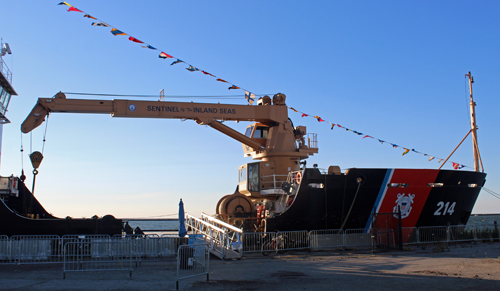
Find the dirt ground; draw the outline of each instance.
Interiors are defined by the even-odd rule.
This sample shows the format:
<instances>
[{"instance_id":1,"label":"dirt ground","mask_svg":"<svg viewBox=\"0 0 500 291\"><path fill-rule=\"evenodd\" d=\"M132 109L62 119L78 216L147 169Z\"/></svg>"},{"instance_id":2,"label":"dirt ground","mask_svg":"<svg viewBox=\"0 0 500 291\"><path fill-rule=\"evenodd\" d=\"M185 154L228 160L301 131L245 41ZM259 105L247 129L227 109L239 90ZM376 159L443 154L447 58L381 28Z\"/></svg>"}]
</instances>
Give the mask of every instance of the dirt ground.
<instances>
[{"instance_id":1,"label":"dirt ground","mask_svg":"<svg viewBox=\"0 0 500 291\"><path fill-rule=\"evenodd\" d=\"M242 260L232 261L222 261L216 258L211 257L209 282L205 275L179 281L180 290L377 290L500 290L500 243L496 243L464 244L417 247L395 252L384 252L373 254L367 251L293 252L265 257L258 253L245 255ZM128 271L84 272L66 273L66 279L63 279L62 264L18 265L0 265L0 290L176 290L176 264L175 257L161 262L143 262L139 268L133 270L131 279Z\"/></svg>"}]
</instances>

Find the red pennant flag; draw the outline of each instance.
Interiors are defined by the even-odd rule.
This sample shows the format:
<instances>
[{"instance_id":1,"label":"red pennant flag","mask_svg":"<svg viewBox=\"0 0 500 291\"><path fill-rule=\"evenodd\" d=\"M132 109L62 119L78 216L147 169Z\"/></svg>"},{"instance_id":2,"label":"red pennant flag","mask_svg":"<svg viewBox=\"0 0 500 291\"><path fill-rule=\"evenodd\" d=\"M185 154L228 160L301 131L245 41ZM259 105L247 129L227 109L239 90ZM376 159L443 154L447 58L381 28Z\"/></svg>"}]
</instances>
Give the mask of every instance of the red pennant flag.
<instances>
[{"instance_id":1,"label":"red pennant flag","mask_svg":"<svg viewBox=\"0 0 500 291\"><path fill-rule=\"evenodd\" d=\"M227 83L228 82L222 79L219 78L215 80L218 81Z\"/></svg>"},{"instance_id":2,"label":"red pennant flag","mask_svg":"<svg viewBox=\"0 0 500 291\"><path fill-rule=\"evenodd\" d=\"M68 9L68 12L73 11L78 12L82 12L82 13L84 12L72 6Z\"/></svg>"},{"instance_id":3,"label":"red pennant flag","mask_svg":"<svg viewBox=\"0 0 500 291\"><path fill-rule=\"evenodd\" d=\"M319 117L317 117L318 122L324 122L324 120L323 120Z\"/></svg>"},{"instance_id":4,"label":"red pennant flag","mask_svg":"<svg viewBox=\"0 0 500 291\"><path fill-rule=\"evenodd\" d=\"M137 43L143 43L143 42L131 36L130 35L129 40L130 40Z\"/></svg>"},{"instance_id":5,"label":"red pennant flag","mask_svg":"<svg viewBox=\"0 0 500 291\"><path fill-rule=\"evenodd\" d=\"M163 52L161 52L159 56L159 58L167 59L168 58L173 58L173 57Z\"/></svg>"},{"instance_id":6,"label":"red pennant flag","mask_svg":"<svg viewBox=\"0 0 500 291\"><path fill-rule=\"evenodd\" d=\"M305 117L309 115L304 113L303 113L301 117Z\"/></svg>"},{"instance_id":7,"label":"red pennant flag","mask_svg":"<svg viewBox=\"0 0 500 291\"><path fill-rule=\"evenodd\" d=\"M210 76L215 77L215 76L205 71L202 71L202 73L203 73Z\"/></svg>"},{"instance_id":8,"label":"red pennant flag","mask_svg":"<svg viewBox=\"0 0 500 291\"><path fill-rule=\"evenodd\" d=\"M458 169L460 165L456 163L452 162L453 167L454 169Z\"/></svg>"},{"instance_id":9,"label":"red pennant flag","mask_svg":"<svg viewBox=\"0 0 500 291\"><path fill-rule=\"evenodd\" d=\"M365 135L363 138L363 139L368 137L372 138L374 138L368 135Z\"/></svg>"}]
</instances>

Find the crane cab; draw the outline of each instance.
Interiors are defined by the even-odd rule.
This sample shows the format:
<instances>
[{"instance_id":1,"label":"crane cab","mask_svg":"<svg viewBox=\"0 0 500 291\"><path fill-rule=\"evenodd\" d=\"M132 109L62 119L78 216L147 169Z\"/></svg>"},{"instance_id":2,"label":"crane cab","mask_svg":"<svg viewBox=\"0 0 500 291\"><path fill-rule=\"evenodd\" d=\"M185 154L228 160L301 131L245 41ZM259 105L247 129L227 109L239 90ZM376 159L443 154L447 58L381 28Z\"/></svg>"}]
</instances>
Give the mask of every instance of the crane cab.
<instances>
[{"instance_id":1,"label":"crane cab","mask_svg":"<svg viewBox=\"0 0 500 291\"><path fill-rule=\"evenodd\" d=\"M264 124L260 123L255 123L250 125L246 128L245 135L246 136L257 142L263 147L267 146L266 145L267 140L269 136L270 127ZM254 150L248 146L244 144L243 143L243 148L245 156L251 156L251 153L255 151Z\"/></svg>"}]
</instances>

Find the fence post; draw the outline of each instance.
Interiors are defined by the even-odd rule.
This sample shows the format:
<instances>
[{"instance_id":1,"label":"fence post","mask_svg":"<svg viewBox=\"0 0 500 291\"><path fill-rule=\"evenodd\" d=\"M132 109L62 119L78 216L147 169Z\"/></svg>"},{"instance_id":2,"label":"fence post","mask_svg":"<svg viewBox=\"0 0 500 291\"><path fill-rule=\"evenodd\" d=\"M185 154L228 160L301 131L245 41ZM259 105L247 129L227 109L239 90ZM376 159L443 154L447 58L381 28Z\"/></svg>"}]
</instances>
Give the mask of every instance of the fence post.
<instances>
[{"instance_id":1,"label":"fence post","mask_svg":"<svg viewBox=\"0 0 500 291\"><path fill-rule=\"evenodd\" d=\"M417 240L416 238L417 243L417 247L418 247L420 242L419 227L417 227L416 230L416 236Z\"/></svg>"},{"instance_id":2,"label":"fence post","mask_svg":"<svg viewBox=\"0 0 500 291\"><path fill-rule=\"evenodd\" d=\"M402 224L402 219L400 206L398 204L398 246L399 250L403 250L403 245Z\"/></svg>"}]
</instances>

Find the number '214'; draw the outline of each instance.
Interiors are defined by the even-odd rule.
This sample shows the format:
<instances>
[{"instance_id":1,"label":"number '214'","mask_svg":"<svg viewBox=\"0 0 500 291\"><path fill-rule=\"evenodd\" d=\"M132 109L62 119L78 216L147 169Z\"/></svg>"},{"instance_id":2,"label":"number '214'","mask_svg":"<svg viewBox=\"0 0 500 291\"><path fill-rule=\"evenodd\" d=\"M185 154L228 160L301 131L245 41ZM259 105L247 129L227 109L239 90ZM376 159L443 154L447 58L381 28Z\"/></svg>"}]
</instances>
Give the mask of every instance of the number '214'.
<instances>
[{"instance_id":1,"label":"number '214'","mask_svg":"<svg viewBox=\"0 0 500 291\"><path fill-rule=\"evenodd\" d=\"M451 203L451 205L450 206L450 202L443 203L445 202L441 201L437 203L438 208L434 213L434 215L447 215L447 214L451 215L453 214L456 203L456 202Z\"/></svg>"}]
</instances>

